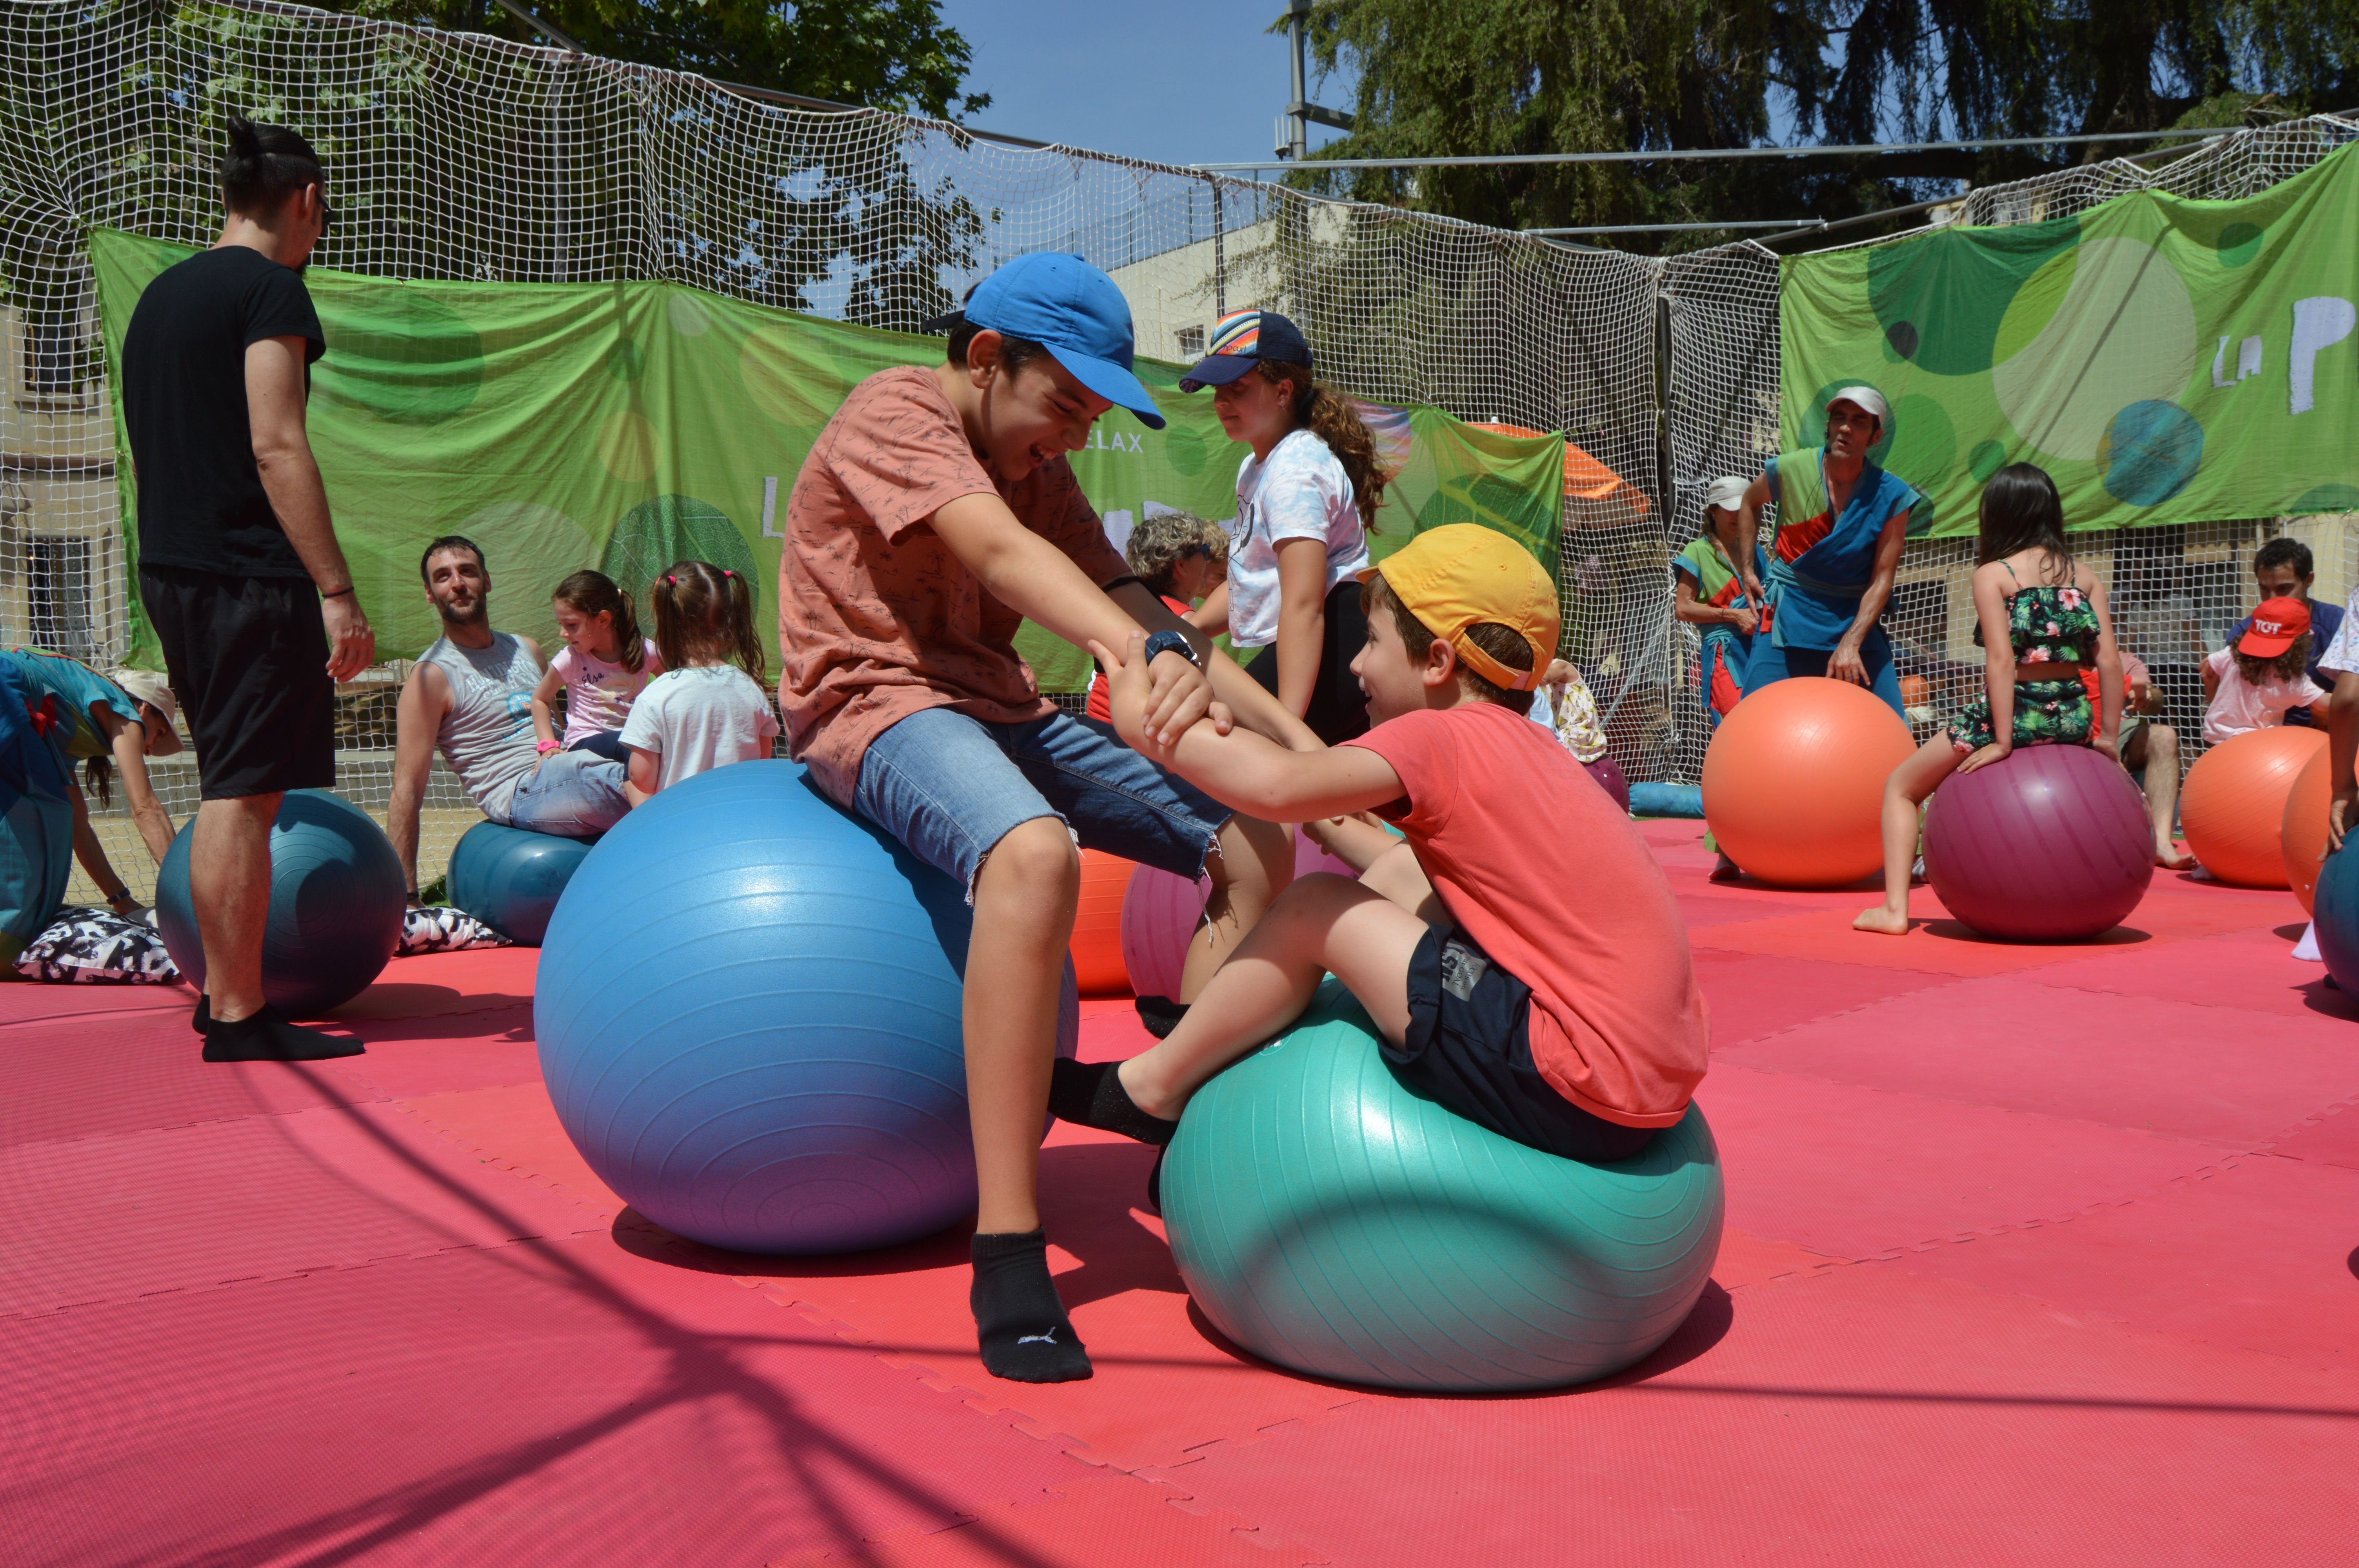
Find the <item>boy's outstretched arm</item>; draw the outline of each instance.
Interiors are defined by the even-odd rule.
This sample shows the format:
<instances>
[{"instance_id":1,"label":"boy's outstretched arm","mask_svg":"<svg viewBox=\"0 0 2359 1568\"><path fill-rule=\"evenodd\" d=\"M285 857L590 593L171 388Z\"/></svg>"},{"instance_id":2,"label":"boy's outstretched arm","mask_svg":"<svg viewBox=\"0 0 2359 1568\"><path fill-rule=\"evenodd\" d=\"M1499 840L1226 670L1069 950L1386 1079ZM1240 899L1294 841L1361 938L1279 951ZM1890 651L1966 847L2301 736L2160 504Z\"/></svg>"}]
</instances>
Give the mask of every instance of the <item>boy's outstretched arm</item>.
<instances>
[{"instance_id":1,"label":"boy's outstretched arm","mask_svg":"<svg viewBox=\"0 0 2359 1568\"><path fill-rule=\"evenodd\" d=\"M1343 816L1381 806L1403 797L1403 784L1391 764L1365 747L1347 746L1308 752L1290 751L1243 727L1223 734L1212 725L1194 725L1169 746L1151 743L1145 720L1150 688L1143 660L1144 633L1132 632L1119 655L1093 638L1088 645L1106 671L1113 719L1125 742L1179 773L1236 811L1270 822Z\"/></svg>"},{"instance_id":2,"label":"boy's outstretched arm","mask_svg":"<svg viewBox=\"0 0 2359 1568\"><path fill-rule=\"evenodd\" d=\"M1134 579L1109 589L1109 596L1147 631L1172 630L1188 638L1204 662L1203 666L1217 699L1229 707L1236 721L1295 750L1316 750L1323 744L1307 724L1221 651L1205 632L1171 611L1153 591Z\"/></svg>"}]
</instances>

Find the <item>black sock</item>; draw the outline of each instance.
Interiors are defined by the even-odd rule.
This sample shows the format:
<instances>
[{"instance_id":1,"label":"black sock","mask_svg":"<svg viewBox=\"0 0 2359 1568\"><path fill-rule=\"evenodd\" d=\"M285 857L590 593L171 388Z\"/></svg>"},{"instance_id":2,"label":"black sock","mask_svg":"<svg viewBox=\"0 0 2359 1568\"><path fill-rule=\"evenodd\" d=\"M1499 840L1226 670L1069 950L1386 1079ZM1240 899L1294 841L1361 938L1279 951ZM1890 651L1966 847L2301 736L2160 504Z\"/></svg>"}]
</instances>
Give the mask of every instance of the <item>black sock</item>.
<instances>
[{"instance_id":1,"label":"black sock","mask_svg":"<svg viewBox=\"0 0 2359 1568\"><path fill-rule=\"evenodd\" d=\"M1189 1005L1160 995L1145 995L1135 997L1135 1006L1144 1026L1151 1035L1158 1040L1168 1038L1186 1013Z\"/></svg>"},{"instance_id":2,"label":"black sock","mask_svg":"<svg viewBox=\"0 0 2359 1568\"><path fill-rule=\"evenodd\" d=\"M1169 1142L1179 1123L1147 1114L1136 1105L1118 1079L1118 1063L1085 1064L1061 1057L1054 1063L1049 1107L1059 1119L1116 1133L1156 1146Z\"/></svg>"},{"instance_id":3,"label":"black sock","mask_svg":"<svg viewBox=\"0 0 2359 1568\"><path fill-rule=\"evenodd\" d=\"M206 1032L202 1060L214 1063L250 1061L298 1062L342 1058L364 1054L364 1046L356 1039L342 1038L290 1022L269 1006L238 1022L210 1020Z\"/></svg>"},{"instance_id":4,"label":"black sock","mask_svg":"<svg viewBox=\"0 0 2359 1568\"><path fill-rule=\"evenodd\" d=\"M191 1025L194 1031L201 1036L209 1032L211 1023L210 997L201 992L192 1013Z\"/></svg>"},{"instance_id":5,"label":"black sock","mask_svg":"<svg viewBox=\"0 0 2359 1568\"><path fill-rule=\"evenodd\" d=\"M972 1243L973 1280L970 1297L984 1365L994 1376L1011 1380L1041 1383L1087 1379L1093 1374L1086 1351L1062 1305L1048 1267L1044 1229L1023 1233L975 1234Z\"/></svg>"}]
</instances>

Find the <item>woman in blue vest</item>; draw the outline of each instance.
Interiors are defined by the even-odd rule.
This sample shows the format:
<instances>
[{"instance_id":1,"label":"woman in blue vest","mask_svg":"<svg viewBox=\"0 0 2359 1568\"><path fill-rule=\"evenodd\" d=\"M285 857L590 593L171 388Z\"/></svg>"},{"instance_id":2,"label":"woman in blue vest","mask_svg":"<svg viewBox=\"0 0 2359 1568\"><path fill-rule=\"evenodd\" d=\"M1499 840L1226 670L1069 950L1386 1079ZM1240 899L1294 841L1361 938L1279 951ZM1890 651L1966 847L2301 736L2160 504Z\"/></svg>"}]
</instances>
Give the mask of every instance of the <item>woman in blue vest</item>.
<instances>
[{"instance_id":1,"label":"woman in blue vest","mask_svg":"<svg viewBox=\"0 0 2359 1568\"><path fill-rule=\"evenodd\" d=\"M1868 687L1906 719L1889 641L1878 622L1892 595L1911 510L1922 498L1910 485L1868 460L1866 454L1892 427L1885 398L1872 388L1856 384L1838 391L1829 404L1824 446L1773 457L1745 492L1738 509L1735 562L1755 601L1772 607L1769 636L1756 639L1744 685L1746 695L1790 676L1824 676ZM1777 529L1767 551L1767 589L1756 574L1760 507L1777 506Z\"/></svg>"},{"instance_id":2,"label":"woman in blue vest","mask_svg":"<svg viewBox=\"0 0 2359 1568\"><path fill-rule=\"evenodd\" d=\"M73 854L114 913L128 919L143 909L113 866L90 820L83 782L107 805L112 783L120 782L136 829L158 865L173 842L174 826L155 794L145 764L147 757L174 755L182 746L173 726L174 698L163 677L149 671L120 670L111 679L76 660L37 650L18 648L0 654L21 687L27 723L53 756L71 811ZM76 763L84 765L83 780L75 776Z\"/></svg>"}]
</instances>

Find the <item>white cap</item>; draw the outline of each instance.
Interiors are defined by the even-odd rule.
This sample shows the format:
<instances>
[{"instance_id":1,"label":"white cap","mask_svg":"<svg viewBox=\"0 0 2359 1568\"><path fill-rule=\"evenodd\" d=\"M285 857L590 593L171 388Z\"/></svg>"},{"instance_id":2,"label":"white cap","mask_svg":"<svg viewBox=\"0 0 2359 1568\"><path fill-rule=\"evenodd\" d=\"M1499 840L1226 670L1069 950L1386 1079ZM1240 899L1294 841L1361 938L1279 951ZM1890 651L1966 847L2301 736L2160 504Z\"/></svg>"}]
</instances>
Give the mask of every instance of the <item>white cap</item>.
<instances>
[{"instance_id":1,"label":"white cap","mask_svg":"<svg viewBox=\"0 0 2359 1568\"><path fill-rule=\"evenodd\" d=\"M155 672L122 667L109 673L107 678L136 701L156 708L165 719L165 727L160 736L151 736L147 749L149 754L165 757L179 752L183 745L172 723L178 711L175 697L165 676ZM126 719L144 723L136 713L122 716Z\"/></svg>"},{"instance_id":2,"label":"white cap","mask_svg":"<svg viewBox=\"0 0 2359 1568\"><path fill-rule=\"evenodd\" d=\"M1727 510L1735 510L1739 505L1751 482L1743 477L1729 475L1712 480L1705 490L1704 502L1707 506Z\"/></svg>"},{"instance_id":3,"label":"white cap","mask_svg":"<svg viewBox=\"0 0 2359 1568\"><path fill-rule=\"evenodd\" d=\"M1855 384L1838 390L1829 400L1829 407L1835 402L1847 401L1873 416L1878 422L1880 431L1889 432L1892 424L1887 404L1882 395L1870 386Z\"/></svg>"}]
</instances>

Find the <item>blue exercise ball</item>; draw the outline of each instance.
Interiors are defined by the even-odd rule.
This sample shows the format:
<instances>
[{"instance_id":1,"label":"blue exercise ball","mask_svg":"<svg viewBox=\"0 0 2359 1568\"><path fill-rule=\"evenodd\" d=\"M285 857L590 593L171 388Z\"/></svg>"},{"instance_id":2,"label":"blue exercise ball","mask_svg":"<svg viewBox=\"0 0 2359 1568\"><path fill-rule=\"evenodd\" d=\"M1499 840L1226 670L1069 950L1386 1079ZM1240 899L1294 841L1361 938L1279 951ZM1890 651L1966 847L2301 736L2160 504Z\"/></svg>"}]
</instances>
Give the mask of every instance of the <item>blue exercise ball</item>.
<instances>
[{"instance_id":1,"label":"blue exercise ball","mask_svg":"<svg viewBox=\"0 0 2359 1568\"><path fill-rule=\"evenodd\" d=\"M407 901L404 872L389 839L369 815L332 790L310 789L286 793L268 837L273 872L261 967L266 1000L291 1017L316 1017L354 998L378 977L399 946ZM191 984L202 988L207 971L189 881L192 817L176 838L159 871L156 905L158 925L175 965Z\"/></svg>"},{"instance_id":2,"label":"blue exercise ball","mask_svg":"<svg viewBox=\"0 0 2359 1568\"><path fill-rule=\"evenodd\" d=\"M1716 1144L1695 1106L1634 1160L1600 1165L1559 1159L1486 1130L1404 1087L1384 1061L1372 1024L1350 994L1330 980L1303 1019L1275 1042L1217 1076L1191 1099L1168 1152L1159 1189L1172 1254L1195 1302L1223 1336L1263 1358L1323 1379L1424 1392L1538 1390L1587 1382L1629 1367L1663 1344L1698 1303L1718 1253L1725 1202Z\"/></svg>"},{"instance_id":3,"label":"blue exercise ball","mask_svg":"<svg viewBox=\"0 0 2359 1568\"><path fill-rule=\"evenodd\" d=\"M936 1232L973 1211L977 1188L966 1101L962 1022L962 979L973 917L961 887L864 820L825 799L792 762L741 762L686 779L634 810L591 850L562 895L543 943L534 1017L545 1081L561 1125L597 1175L641 1213L675 1233L731 1250L821 1255L891 1245ZM1078 1033L1078 999L1068 963L1057 1050L1070 1056Z\"/></svg>"},{"instance_id":4,"label":"blue exercise ball","mask_svg":"<svg viewBox=\"0 0 2359 1568\"><path fill-rule=\"evenodd\" d=\"M2321 955L2336 984L2347 994L2359 998L2359 847L2346 842L2345 848L2329 855L2320 867L2313 903L2313 928Z\"/></svg>"},{"instance_id":5,"label":"blue exercise ball","mask_svg":"<svg viewBox=\"0 0 2359 1568\"><path fill-rule=\"evenodd\" d=\"M448 895L451 903L517 944L540 946L560 898L594 842L515 828L485 820L468 829L454 848L448 865Z\"/></svg>"}]
</instances>

